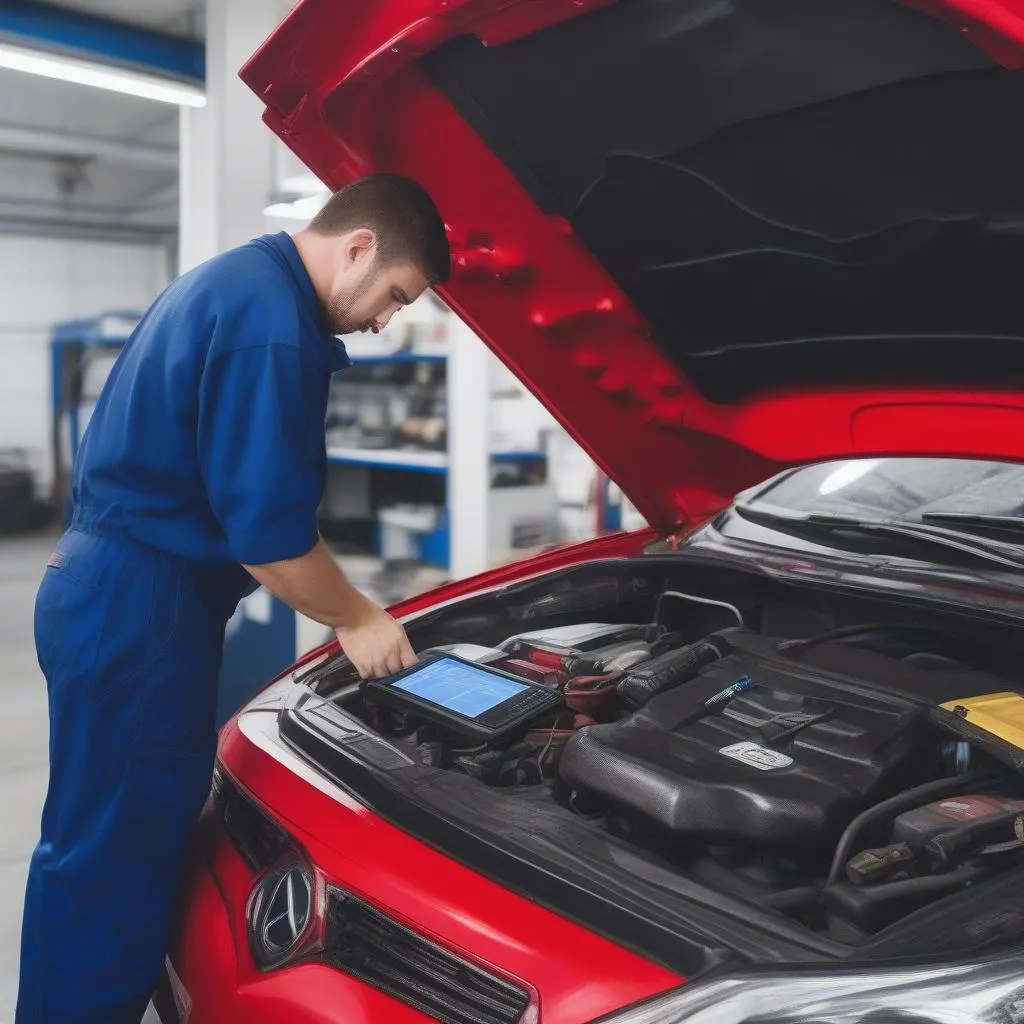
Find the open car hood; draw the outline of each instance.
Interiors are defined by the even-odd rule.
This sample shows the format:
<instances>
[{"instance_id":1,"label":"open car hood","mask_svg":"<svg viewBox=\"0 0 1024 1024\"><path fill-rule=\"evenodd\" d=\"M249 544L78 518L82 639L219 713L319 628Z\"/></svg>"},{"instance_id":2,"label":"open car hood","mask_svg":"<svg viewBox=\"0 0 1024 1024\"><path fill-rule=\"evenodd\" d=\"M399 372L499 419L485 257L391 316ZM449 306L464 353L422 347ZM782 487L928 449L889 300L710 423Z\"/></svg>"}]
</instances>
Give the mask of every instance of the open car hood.
<instances>
[{"instance_id":1,"label":"open car hood","mask_svg":"<svg viewBox=\"0 0 1024 1024\"><path fill-rule=\"evenodd\" d=\"M241 73L266 105L266 122L331 189L372 171L404 172L433 194L449 228L456 265L442 296L549 408L658 530L666 532L718 510L738 492L789 465L841 456L919 454L1024 459L1024 131L1024 0L554 0L303 0Z\"/></svg>"}]
</instances>

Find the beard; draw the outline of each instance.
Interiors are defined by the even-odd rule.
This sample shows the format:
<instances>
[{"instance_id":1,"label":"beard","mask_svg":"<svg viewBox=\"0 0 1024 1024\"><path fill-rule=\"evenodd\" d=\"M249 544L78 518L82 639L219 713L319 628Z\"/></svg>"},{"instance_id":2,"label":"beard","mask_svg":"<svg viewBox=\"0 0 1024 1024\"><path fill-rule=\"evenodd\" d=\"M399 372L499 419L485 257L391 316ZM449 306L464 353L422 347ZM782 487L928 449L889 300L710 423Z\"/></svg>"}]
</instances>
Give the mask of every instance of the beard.
<instances>
[{"instance_id":1,"label":"beard","mask_svg":"<svg viewBox=\"0 0 1024 1024\"><path fill-rule=\"evenodd\" d=\"M379 273L379 268L375 264L368 270L364 278L359 282L351 293L332 296L327 306L326 313L328 329L332 334L339 335L358 333L373 328L372 321L356 317L353 311L357 303L372 287Z\"/></svg>"}]
</instances>

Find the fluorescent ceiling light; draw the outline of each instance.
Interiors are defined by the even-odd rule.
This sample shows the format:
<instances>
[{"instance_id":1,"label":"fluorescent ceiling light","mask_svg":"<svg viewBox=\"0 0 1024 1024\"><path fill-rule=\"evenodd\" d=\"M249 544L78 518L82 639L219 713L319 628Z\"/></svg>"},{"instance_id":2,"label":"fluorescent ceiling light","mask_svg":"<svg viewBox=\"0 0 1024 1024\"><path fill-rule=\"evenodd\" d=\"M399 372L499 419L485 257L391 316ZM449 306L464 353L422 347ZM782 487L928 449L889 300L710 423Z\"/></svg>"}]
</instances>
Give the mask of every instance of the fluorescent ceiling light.
<instances>
[{"instance_id":1,"label":"fluorescent ceiling light","mask_svg":"<svg viewBox=\"0 0 1024 1024\"><path fill-rule=\"evenodd\" d=\"M0 68L23 72L80 85L95 87L162 102L195 107L206 106L206 97L203 88L139 71L38 50L0 43Z\"/></svg>"},{"instance_id":2,"label":"fluorescent ceiling light","mask_svg":"<svg viewBox=\"0 0 1024 1024\"><path fill-rule=\"evenodd\" d=\"M325 196L321 195L314 196L304 196L291 201L274 203L263 209L264 216L288 219L309 221L319 212L325 201Z\"/></svg>"}]
</instances>

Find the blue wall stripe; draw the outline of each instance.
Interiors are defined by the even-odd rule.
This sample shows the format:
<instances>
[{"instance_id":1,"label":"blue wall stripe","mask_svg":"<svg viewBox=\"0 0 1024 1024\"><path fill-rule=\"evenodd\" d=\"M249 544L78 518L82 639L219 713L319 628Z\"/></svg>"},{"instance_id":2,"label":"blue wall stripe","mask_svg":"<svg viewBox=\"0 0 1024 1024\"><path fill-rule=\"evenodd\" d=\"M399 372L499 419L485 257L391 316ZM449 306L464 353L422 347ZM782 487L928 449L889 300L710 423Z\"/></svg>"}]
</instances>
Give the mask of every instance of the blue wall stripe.
<instances>
[{"instance_id":1,"label":"blue wall stripe","mask_svg":"<svg viewBox=\"0 0 1024 1024\"><path fill-rule=\"evenodd\" d=\"M125 65L162 75L202 82L205 77L205 54L203 45L154 31L32 0L0 0L0 35L9 41L115 64Z\"/></svg>"}]
</instances>

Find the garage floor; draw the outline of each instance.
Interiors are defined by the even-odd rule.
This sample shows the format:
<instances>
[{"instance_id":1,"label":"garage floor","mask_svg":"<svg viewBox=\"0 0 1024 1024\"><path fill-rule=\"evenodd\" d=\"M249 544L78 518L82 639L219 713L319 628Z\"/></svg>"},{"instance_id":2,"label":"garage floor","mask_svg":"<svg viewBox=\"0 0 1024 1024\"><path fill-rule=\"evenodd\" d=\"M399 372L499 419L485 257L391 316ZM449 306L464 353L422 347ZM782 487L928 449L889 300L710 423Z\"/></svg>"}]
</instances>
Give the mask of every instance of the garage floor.
<instances>
[{"instance_id":1,"label":"garage floor","mask_svg":"<svg viewBox=\"0 0 1024 1024\"><path fill-rule=\"evenodd\" d=\"M0 731L0 807L2 814L0 837L0 1024L12 1024L16 995L22 906L28 861L38 836L39 818L46 787L48 730L45 685L36 663L32 627L34 595L55 538L45 536L29 538L0 538Z\"/></svg>"}]
</instances>

